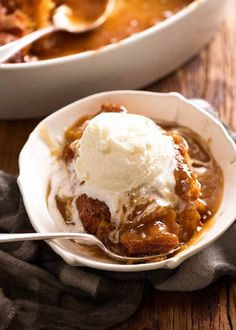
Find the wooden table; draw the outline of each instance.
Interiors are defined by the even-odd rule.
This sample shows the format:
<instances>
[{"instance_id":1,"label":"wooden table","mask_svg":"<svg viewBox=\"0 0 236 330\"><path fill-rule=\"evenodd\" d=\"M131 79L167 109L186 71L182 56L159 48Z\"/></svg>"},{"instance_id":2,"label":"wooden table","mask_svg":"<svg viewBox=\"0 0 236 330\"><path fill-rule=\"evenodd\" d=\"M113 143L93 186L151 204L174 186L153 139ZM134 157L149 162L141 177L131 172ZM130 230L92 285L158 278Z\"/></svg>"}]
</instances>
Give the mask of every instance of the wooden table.
<instances>
[{"instance_id":1,"label":"wooden table","mask_svg":"<svg viewBox=\"0 0 236 330\"><path fill-rule=\"evenodd\" d=\"M117 330L159 330L185 330L197 329L201 330L212 329L236 329L236 279L223 278L216 283L201 291L189 293L172 293L160 292L152 290L146 294L139 309L131 319L113 329ZM190 98L194 97L206 99L214 105L223 120L236 130L236 0L230 0L226 21L209 46L202 50L200 54L175 73L155 84L147 88L147 90L164 92L177 91ZM15 174L18 170L17 161L19 152L32 129L37 124L38 120L23 120L19 121L0 121L0 169Z\"/></svg>"}]
</instances>

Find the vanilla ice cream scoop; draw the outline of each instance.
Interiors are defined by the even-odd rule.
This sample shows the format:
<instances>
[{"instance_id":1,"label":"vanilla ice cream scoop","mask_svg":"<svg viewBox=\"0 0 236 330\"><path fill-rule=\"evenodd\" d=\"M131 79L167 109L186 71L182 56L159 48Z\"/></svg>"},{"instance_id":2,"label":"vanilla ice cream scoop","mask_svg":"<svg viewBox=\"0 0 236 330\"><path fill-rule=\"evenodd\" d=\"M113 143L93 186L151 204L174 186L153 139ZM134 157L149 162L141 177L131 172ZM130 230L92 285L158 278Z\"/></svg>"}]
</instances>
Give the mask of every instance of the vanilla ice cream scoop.
<instances>
[{"instance_id":1,"label":"vanilla ice cream scoop","mask_svg":"<svg viewBox=\"0 0 236 330\"><path fill-rule=\"evenodd\" d=\"M172 138L166 135L164 131L151 120L146 117L139 115L123 113L102 113L92 119L87 126L79 143L76 162L76 170L79 181L84 181L100 189L116 192L126 192L136 188L142 185L146 185L155 180L166 189L165 185L172 185L172 191L175 186L174 170L175 168L175 153Z\"/></svg>"}]
</instances>

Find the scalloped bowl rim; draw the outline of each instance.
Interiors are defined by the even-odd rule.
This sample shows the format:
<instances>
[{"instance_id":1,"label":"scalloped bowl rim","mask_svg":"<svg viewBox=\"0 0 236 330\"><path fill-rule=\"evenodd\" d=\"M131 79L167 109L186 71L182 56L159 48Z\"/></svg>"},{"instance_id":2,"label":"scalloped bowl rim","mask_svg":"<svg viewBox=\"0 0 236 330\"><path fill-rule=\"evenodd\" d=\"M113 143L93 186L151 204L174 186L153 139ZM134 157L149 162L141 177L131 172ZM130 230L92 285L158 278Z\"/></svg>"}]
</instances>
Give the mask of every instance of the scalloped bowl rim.
<instances>
[{"instance_id":1,"label":"scalloped bowl rim","mask_svg":"<svg viewBox=\"0 0 236 330\"><path fill-rule=\"evenodd\" d=\"M219 129L232 150L232 153L236 159L236 147L234 142L221 122L220 122L203 109L195 105L180 94L174 92L172 93L159 93L139 91L127 91L114 91L95 94L75 102L52 114L39 123L30 135L28 140L22 150L20 154L19 160L20 174L18 178L18 184L23 197L25 207L31 222L35 230L40 232L40 227L36 219L31 213L31 209L30 200L27 195L24 188L24 181L21 174L25 156L27 153L27 146L29 145L29 141L34 137L40 125L48 121L58 120L60 116L70 111L71 107L77 106L90 100L102 97L109 97L109 95L125 95L128 97L134 95L141 95L149 97L167 97L171 100L173 100L189 107L193 110L197 110L201 115L211 121L215 127ZM184 261L208 246L222 235L230 226L235 220L234 214L228 221L227 219L227 225L211 239L201 244L201 240L193 244L185 250L178 253L174 256L163 261L132 265L112 264L104 262L89 260L88 258L76 255L72 252L64 250L62 246L55 241L46 241L56 253L58 253L68 264L80 266L81 265L104 270L122 272L131 272L144 271L158 269L172 269L177 267ZM236 213L236 205L235 207L235 215Z\"/></svg>"}]
</instances>

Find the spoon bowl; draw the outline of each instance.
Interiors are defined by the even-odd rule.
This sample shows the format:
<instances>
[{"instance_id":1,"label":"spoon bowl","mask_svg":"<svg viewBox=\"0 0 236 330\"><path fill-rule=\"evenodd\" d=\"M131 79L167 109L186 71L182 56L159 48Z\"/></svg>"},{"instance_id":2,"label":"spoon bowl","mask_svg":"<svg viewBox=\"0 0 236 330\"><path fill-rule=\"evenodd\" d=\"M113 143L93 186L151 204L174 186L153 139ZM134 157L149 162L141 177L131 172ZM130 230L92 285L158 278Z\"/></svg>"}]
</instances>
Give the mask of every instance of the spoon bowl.
<instances>
[{"instance_id":1,"label":"spoon bowl","mask_svg":"<svg viewBox=\"0 0 236 330\"><path fill-rule=\"evenodd\" d=\"M96 29L103 24L111 14L114 8L115 0L106 0L106 4L103 9L103 10L99 16L95 16L94 19L89 19L76 17L73 13L72 9L66 5L62 5L58 7L55 11L52 19L53 25L40 29L28 34L20 39L9 43L5 45L0 47L0 64L6 61L22 49L39 39L49 34L60 31L65 31L71 33L83 33L91 31Z\"/></svg>"},{"instance_id":2,"label":"spoon bowl","mask_svg":"<svg viewBox=\"0 0 236 330\"><path fill-rule=\"evenodd\" d=\"M82 33L91 31L96 29L106 22L107 19L111 14L114 8L115 0L107 0L102 12L97 16L90 18L81 17L74 15L72 9L66 5L62 5L58 7L53 16L53 25L59 29L72 33Z\"/></svg>"}]
</instances>

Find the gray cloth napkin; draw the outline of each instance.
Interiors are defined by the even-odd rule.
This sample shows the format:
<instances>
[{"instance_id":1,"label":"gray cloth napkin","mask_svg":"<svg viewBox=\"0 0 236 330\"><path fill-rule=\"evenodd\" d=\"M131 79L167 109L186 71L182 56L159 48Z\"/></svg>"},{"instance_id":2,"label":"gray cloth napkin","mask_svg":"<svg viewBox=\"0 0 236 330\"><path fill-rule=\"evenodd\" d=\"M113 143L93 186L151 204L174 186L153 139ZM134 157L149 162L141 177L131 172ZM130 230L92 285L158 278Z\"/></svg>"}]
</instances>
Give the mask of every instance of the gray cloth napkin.
<instances>
[{"instance_id":1,"label":"gray cloth napkin","mask_svg":"<svg viewBox=\"0 0 236 330\"><path fill-rule=\"evenodd\" d=\"M236 276L236 256L234 243L236 239L236 223L220 239L206 249L186 261L177 270L160 270L137 273L116 273L92 270L84 267L75 267L67 265L60 257L53 252L45 242L32 242L6 243L0 245L0 329L48 329L59 330L82 329L104 329L127 319L133 314L139 305L144 294L148 288L154 287L159 290L190 291L200 289L205 287L223 275ZM0 171L0 232L8 233L33 232L32 227L25 211L15 177L14 177ZM210 109L207 103L198 100L204 108Z\"/></svg>"}]
</instances>

